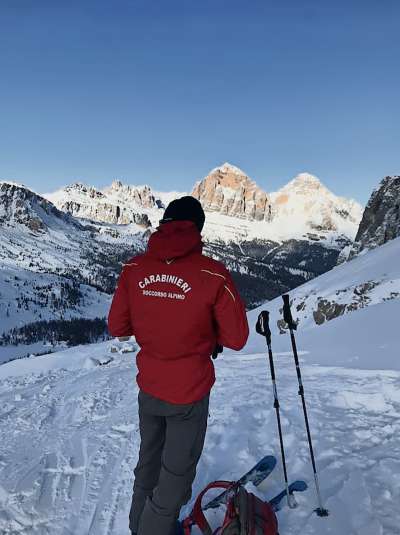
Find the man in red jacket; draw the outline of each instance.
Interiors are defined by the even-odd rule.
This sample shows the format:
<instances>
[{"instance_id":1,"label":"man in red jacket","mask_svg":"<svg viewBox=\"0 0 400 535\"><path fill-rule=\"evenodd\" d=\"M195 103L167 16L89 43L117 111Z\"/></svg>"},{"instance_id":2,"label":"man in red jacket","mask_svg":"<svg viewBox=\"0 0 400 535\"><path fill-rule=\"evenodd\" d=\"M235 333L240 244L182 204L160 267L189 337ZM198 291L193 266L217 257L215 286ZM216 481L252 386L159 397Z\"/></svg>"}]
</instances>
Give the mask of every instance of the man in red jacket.
<instances>
[{"instance_id":1,"label":"man in red jacket","mask_svg":"<svg viewBox=\"0 0 400 535\"><path fill-rule=\"evenodd\" d=\"M135 479L129 527L134 535L171 535L181 508L189 499L198 461L202 452L207 425L209 394L215 380L214 368L211 357L216 344L240 351L248 339L248 325L244 306L228 272L222 264L202 254L201 232L206 218L201 205L194 197L184 197L170 202L157 231L151 236L145 253L135 257L126 264L121 273L108 318L108 324L111 335L120 337L134 335L141 349L137 356L139 395L139 415L141 442L138 463L135 470Z\"/></svg>"}]
</instances>

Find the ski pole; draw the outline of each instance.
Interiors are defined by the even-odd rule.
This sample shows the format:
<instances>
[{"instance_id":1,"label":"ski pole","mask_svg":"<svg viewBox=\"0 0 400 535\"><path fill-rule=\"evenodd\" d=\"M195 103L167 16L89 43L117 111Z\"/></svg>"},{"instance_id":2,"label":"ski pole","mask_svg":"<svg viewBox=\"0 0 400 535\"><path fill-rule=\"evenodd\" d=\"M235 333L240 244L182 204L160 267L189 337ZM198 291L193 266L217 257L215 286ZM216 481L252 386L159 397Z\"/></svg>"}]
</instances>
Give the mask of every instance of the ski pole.
<instances>
[{"instance_id":1,"label":"ski pole","mask_svg":"<svg viewBox=\"0 0 400 535\"><path fill-rule=\"evenodd\" d=\"M301 397L304 416L310 454L313 469L315 485L318 503L318 507L315 511L318 516L325 517L329 515L329 513L327 509L323 507L319 484L317 471L309 423L304 393L304 390L300 368L296 343L294 332L297 328L297 326L292 317L290 306L289 295L287 294L282 296L284 305L283 306L283 313L284 321L288 324L291 340L297 375L299 387L298 393Z\"/></svg>"},{"instance_id":2,"label":"ski pole","mask_svg":"<svg viewBox=\"0 0 400 535\"><path fill-rule=\"evenodd\" d=\"M287 501L289 508L295 508L297 504L293 495L289 489L286 463L284 447L282 431L280 415L280 407L277 390L275 372L271 342L271 331L269 325L269 311L263 311L259 314L256 326L256 332L261 335L265 336L268 348L269 362L273 387L274 401L274 406L276 413L278 429L280 444L281 456L283 468Z\"/></svg>"}]
</instances>

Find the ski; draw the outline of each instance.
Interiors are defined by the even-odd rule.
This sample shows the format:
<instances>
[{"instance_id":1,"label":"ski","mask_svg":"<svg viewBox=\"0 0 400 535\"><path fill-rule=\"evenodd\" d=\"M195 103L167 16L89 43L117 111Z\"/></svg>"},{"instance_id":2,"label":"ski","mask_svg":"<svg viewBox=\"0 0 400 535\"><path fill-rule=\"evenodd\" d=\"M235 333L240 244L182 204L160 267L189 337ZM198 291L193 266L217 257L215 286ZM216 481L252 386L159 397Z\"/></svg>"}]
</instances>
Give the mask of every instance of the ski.
<instances>
[{"instance_id":1,"label":"ski","mask_svg":"<svg viewBox=\"0 0 400 535\"><path fill-rule=\"evenodd\" d=\"M281 508L281 501L285 498L287 494L286 489L285 489L269 501L269 503L272 507L275 512L278 512ZM308 486L306 482L298 480L289 485L288 489L291 496L295 492L302 492L307 490Z\"/></svg>"},{"instance_id":2,"label":"ski","mask_svg":"<svg viewBox=\"0 0 400 535\"><path fill-rule=\"evenodd\" d=\"M275 456L265 456L249 471L240 478L237 482L238 485L245 486L246 484L251 482L253 485L257 486L269 476L275 467L277 462ZM232 491L226 490L219 495L204 506L203 511L211 508L216 508L227 502Z\"/></svg>"}]
</instances>

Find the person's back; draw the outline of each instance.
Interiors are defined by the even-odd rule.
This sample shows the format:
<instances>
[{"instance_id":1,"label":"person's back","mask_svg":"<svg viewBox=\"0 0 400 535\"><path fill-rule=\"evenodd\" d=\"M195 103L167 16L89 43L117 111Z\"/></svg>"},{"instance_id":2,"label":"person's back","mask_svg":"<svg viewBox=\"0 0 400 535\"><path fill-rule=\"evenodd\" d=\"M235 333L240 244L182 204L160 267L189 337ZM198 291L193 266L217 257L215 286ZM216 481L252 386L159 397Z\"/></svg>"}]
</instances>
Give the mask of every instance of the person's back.
<instances>
[{"instance_id":1,"label":"person's back","mask_svg":"<svg viewBox=\"0 0 400 535\"><path fill-rule=\"evenodd\" d=\"M210 357L217 344L239 350L247 342L248 328L244 306L228 272L222 264L203 255L200 231L204 222L204 215L199 202L189 196L171 203L164 214L164 219L158 230L150 238L146 253L133 258L124 266L109 314L109 331L114 336L134 335L141 349L137 357L139 394L139 409L142 439L138 465L135 471L135 483L130 526L133 533L139 528L139 535L169 535L180 508L189 499L196 466L203 447L207 418L209 393L215 380L213 363Z\"/></svg>"}]
</instances>

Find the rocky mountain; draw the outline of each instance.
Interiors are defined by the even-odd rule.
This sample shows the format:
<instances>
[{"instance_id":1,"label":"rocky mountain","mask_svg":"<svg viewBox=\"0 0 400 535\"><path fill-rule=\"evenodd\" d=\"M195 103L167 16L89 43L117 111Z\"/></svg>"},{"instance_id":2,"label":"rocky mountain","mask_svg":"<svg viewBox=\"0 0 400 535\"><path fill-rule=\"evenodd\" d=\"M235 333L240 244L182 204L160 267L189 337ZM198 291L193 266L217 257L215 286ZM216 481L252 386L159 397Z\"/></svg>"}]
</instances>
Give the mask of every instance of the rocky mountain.
<instances>
[{"instance_id":1,"label":"rocky mountain","mask_svg":"<svg viewBox=\"0 0 400 535\"><path fill-rule=\"evenodd\" d=\"M304 173L299 175L280 190L269 194L265 193L240 169L225 163L196 184L192 194L200 200L207 213L204 235L207 253L224 262L233 273L235 279L250 308L255 306L305 282L331 269L337 262L340 252L352 245L363 210L358 203L335 196L314 176Z\"/></svg>"},{"instance_id":2,"label":"rocky mountain","mask_svg":"<svg viewBox=\"0 0 400 535\"><path fill-rule=\"evenodd\" d=\"M350 259L365 249L372 249L387 242L388 241L400 236L400 176L387 176L381 182L378 187L374 190L364 211L350 256Z\"/></svg>"},{"instance_id":3,"label":"rocky mountain","mask_svg":"<svg viewBox=\"0 0 400 535\"><path fill-rule=\"evenodd\" d=\"M142 227L134 224L123 226L86 222L56 208L50 201L21 185L0 181L0 335L10 329L30 323L49 319L63 321L69 318L78 317L92 318L105 316L121 265L124 259L145 247L146 237Z\"/></svg>"},{"instance_id":4,"label":"rocky mountain","mask_svg":"<svg viewBox=\"0 0 400 535\"><path fill-rule=\"evenodd\" d=\"M61 210L77 217L94 221L119 225L134 223L145 229L151 227L151 222L143 210L157 207L156 201L149 186L135 187L125 185L118 181L113 181L109 187L102 190L78 182L66 187L62 190L46 195L46 198L52 202Z\"/></svg>"},{"instance_id":5,"label":"rocky mountain","mask_svg":"<svg viewBox=\"0 0 400 535\"><path fill-rule=\"evenodd\" d=\"M191 195L199 200L208 212L214 212L239 218L260 221L271 221L271 205L267 193L260 188L240 169L228 163L226 163L221 166L214 169L202 180L196 183L191 193Z\"/></svg>"},{"instance_id":6,"label":"rocky mountain","mask_svg":"<svg viewBox=\"0 0 400 535\"><path fill-rule=\"evenodd\" d=\"M350 247L350 260L345 262L349 249L345 248L341 264L291 291L292 306L302 331L306 333L305 338L311 338L307 335L315 328L343 316L365 308L374 307L387 314L388 308L383 306L387 302L395 300L397 309L400 298L400 176L384 178L373 192L364 212L357 233L355 242ZM279 298L268 303L268 309L277 318L277 326L282 334L286 328L282 318L282 304ZM253 310L249 316L255 321L257 310ZM367 317L379 317L379 311ZM354 324L362 327L358 320L354 320ZM354 355L353 360L357 361L359 357ZM332 328L329 332L334 335Z\"/></svg>"},{"instance_id":7,"label":"rocky mountain","mask_svg":"<svg viewBox=\"0 0 400 535\"><path fill-rule=\"evenodd\" d=\"M324 186L318 178L308 173L301 173L280 190L270 195L274 216L281 224L290 223L301 226L306 230L321 232L334 232L341 233L350 238L354 237L354 231L360 220L362 212L361 206L353 200L336 196Z\"/></svg>"},{"instance_id":8,"label":"rocky mountain","mask_svg":"<svg viewBox=\"0 0 400 535\"><path fill-rule=\"evenodd\" d=\"M51 194L39 195L24 186L0 181L0 315L5 318L0 334L30 324L55 319L60 322L60 332L68 332L63 322L76 317L95 318L105 316L122 262L144 248L150 233L155 229L167 203L183 194L178 192L161 193L152 191L149 186L131 186L115 180L110 186L101 189L81 183L75 183ZM331 269L336 264L340 251L351 246L362 210L356 203L335 196L324 187L317 178L306 174L300 175L279 191L269 194L265 192L241 170L228 163L212 171L194 187L193 194L200 199L207 213L203 236L206 254L223 261L231 271L249 309L295 287ZM27 335L25 331L13 334L13 338Z\"/></svg>"},{"instance_id":9,"label":"rocky mountain","mask_svg":"<svg viewBox=\"0 0 400 535\"><path fill-rule=\"evenodd\" d=\"M279 191L269 194L264 191L243 171L228 163L214 169L203 179L195 184L191 194L201 201L207 214L203 235L206 253L224 262L232 272L249 307L253 307L326 271L336 264L340 251L351 246L361 218L361 207L355 202L335 196L314 176L304 173L299 175ZM110 186L100 190L80 183L71 185L57 192L45 196L59 208L77 217L82 222L88 220L107 224L112 223L117 228L134 223L149 231L156 227L167 203L183 193L155 193L147 186L125 185L120 181L114 181Z\"/></svg>"},{"instance_id":10,"label":"rocky mountain","mask_svg":"<svg viewBox=\"0 0 400 535\"><path fill-rule=\"evenodd\" d=\"M82 229L81 225L62 211L58 210L51 202L28 189L17 184L5 182L0 182L0 225L4 227L11 228L17 225L21 225L26 227L26 229L34 233L43 233L49 230L49 226L58 227L62 227L66 225L70 225L76 230Z\"/></svg>"},{"instance_id":11,"label":"rocky mountain","mask_svg":"<svg viewBox=\"0 0 400 535\"><path fill-rule=\"evenodd\" d=\"M240 242L246 239L259 239L284 240L298 238L331 241L345 237L353 241L362 213L362 207L354 201L335 196L315 177L303 172L277 192L268 193L263 190L243 171L227 162L221 166L214 169L204 178L196 183L190 194L199 199L207 213L207 217L203 235L206 241L222 240ZM73 184L53 193L44 195L58 208L77 217L103 223L110 223L119 225L135 223L145 228L156 227L166 205L171 200L184 194L179 192L165 193L152 191L149 186L136 186L128 185L116 180L108 187L100 189L80 183Z\"/></svg>"},{"instance_id":12,"label":"rocky mountain","mask_svg":"<svg viewBox=\"0 0 400 535\"><path fill-rule=\"evenodd\" d=\"M226 163L212 171L202 180L196 184L191 194L199 200L207 212L216 213L250 221L265 222L266 224L248 226L249 230L258 233L258 238L289 238L315 231L342 234L353 240L363 210L360 205L354 201L336 196L323 185L318 178L307 173L301 173L280 190L269 194L264 191L241 170L234 166Z\"/></svg>"}]
</instances>

